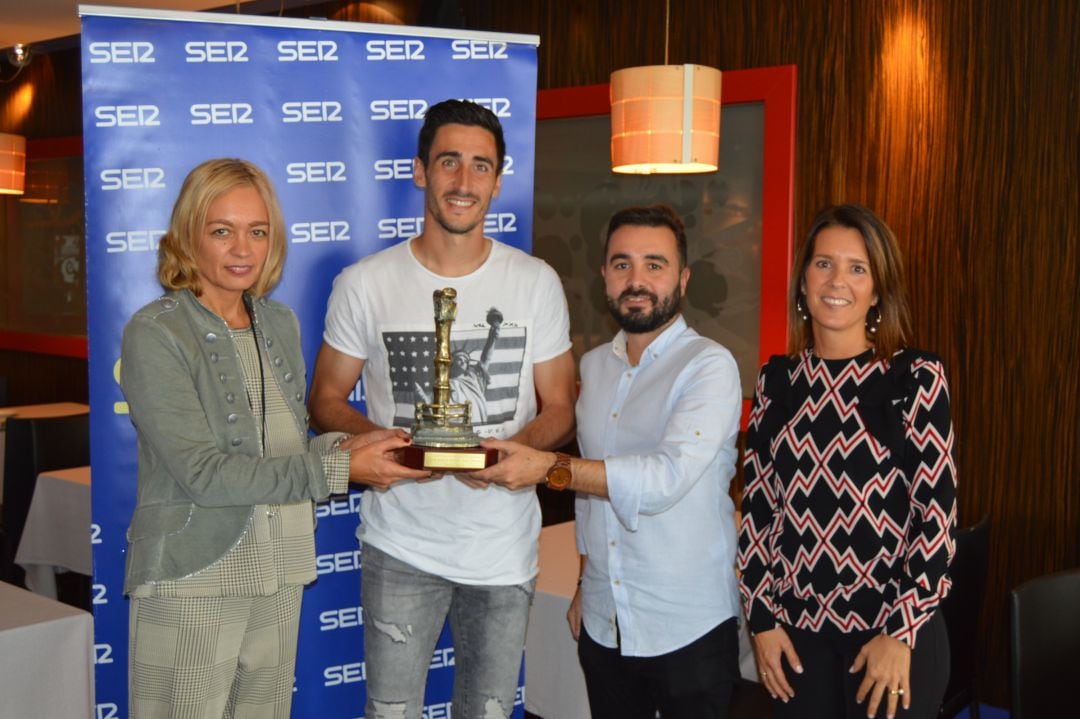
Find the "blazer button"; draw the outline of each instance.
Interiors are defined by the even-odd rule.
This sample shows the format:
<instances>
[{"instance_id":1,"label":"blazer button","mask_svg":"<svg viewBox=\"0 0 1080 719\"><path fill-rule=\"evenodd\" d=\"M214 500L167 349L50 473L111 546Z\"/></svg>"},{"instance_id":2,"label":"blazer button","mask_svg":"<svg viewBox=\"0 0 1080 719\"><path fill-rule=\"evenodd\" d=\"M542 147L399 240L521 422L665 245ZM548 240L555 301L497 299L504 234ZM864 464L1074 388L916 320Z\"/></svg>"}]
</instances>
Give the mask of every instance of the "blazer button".
<instances>
[{"instance_id":1,"label":"blazer button","mask_svg":"<svg viewBox=\"0 0 1080 719\"><path fill-rule=\"evenodd\" d=\"M217 335L212 332L208 332L205 336L205 341L209 343L214 343L217 339Z\"/></svg>"},{"instance_id":2,"label":"blazer button","mask_svg":"<svg viewBox=\"0 0 1080 719\"><path fill-rule=\"evenodd\" d=\"M235 424L238 419L238 415L234 413L230 413L226 419L227 423L231 424Z\"/></svg>"},{"instance_id":3,"label":"blazer button","mask_svg":"<svg viewBox=\"0 0 1080 719\"><path fill-rule=\"evenodd\" d=\"M162 301L162 305L164 309L173 309L176 305L176 301L171 298L164 298Z\"/></svg>"},{"instance_id":4,"label":"blazer button","mask_svg":"<svg viewBox=\"0 0 1080 719\"><path fill-rule=\"evenodd\" d=\"M302 400L302 393L298 391L295 395L295 398L297 402L301 402Z\"/></svg>"},{"instance_id":5,"label":"blazer button","mask_svg":"<svg viewBox=\"0 0 1080 719\"><path fill-rule=\"evenodd\" d=\"M286 372L283 376L284 381L287 382L291 382L293 379L293 374L290 372Z\"/></svg>"},{"instance_id":6,"label":"blazer button","mask_svg":"<svg viewBox=\"0 0 1080 719\"><path fill-rule=\"evenodd\" d=\"M273 339L268 337L265 341L265 346L268 348L272 348L274 341Z\"/></svg>"},{"instance_id":7,"label":"blazer button","mask_svg":"<svg viewBox=\"0 0 1080 719\"><path fill-rule=\"evenodd\" d=\"M211 361L215 363L219 361L219 357L218 353L214 352L211 352L209 356Z\"/></svg>"},{"instance_id":8,"label":"blazer button","mask_svg":"<svg viewBox=\"0 0 1080 719\"><path fill-rule=\"evenodd\" d=\"M280 367L282 364L282 360L280 357L276 357L273 359L273 363L276 367Z\"/></svg>"},{"instance_id":9,"label":"blazer button","mask_svg":"<svg viewBox=\"0 0 1080 719\"><path fill-rule=\"evenodd\" d=\"M232 403L235 401L235 397L234 393L230 392L226 392L225 398L228 403Z\"/></svg>"},{"instance_id":10,"label":"blazer button","mask_svg":"<svg viewBox=\"0 0 1080 719\"><path fill-rule=\"evenodd\" d=\"M242 439L238 437L237 438L233 438L231 441L231 445L235 447L240 446L242 443Z\"/></svg>"},{"instance_id":11,"label":"blazer button","mask_svg":"<svg viewBox=\"0 0 1080 719\"><path fill-rule=\"evenodd\" d=\"M225 373L220 373L219 376L219 381L223 384L227 381L227 377Z\"/></svg>"}]
</instances>

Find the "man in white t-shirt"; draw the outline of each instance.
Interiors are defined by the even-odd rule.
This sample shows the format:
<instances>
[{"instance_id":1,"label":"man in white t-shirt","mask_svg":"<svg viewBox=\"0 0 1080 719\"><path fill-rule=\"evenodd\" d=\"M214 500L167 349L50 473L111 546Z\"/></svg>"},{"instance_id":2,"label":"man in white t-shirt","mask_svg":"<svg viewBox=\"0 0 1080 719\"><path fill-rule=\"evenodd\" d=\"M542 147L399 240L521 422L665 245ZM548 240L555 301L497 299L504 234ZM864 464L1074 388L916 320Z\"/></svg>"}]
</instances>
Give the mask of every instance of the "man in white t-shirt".
<instances>
[{"instance_id":1,"label":"man in white t-shirt","mask_svg":"<svg viewBox=\"0 0 1080 719\"><path fill-rule=\"evenodd\" d=\"M574 436L574 365L570 351L568 312L560 281L548 264L483 235L484 215L500 188L505 148L502 129L494 113L471 102L450 100L429 107L419 139L413 177L425 196L423 233L348 266L335 280L327 311L323 344L316 362L309 406L314 426L357 434L378 427L411 427L415 402L431 391L434 344L432 292L450 286L457 291L458 314L451 331L451 353L488 352L487 382L483 389L484 407L474 428L483 437L511 439L542 450L558 447ZM368 716L421 717L427 670L445 619L449 618L455 645L454 716L463 718L509 716L513 708L530 601L536 573L540 514L533 489L513 491L471 479L466 473L416 482L413 472L384 457L372 473L381 478L363 496L358 536L363 546L361 599L364 613ZM347 399L363 374L367 417L352 408ZM498 336L487 347L492 316L499 316ZM544 409L537 414L537 394Z\"/></svg>"}]
</instances>

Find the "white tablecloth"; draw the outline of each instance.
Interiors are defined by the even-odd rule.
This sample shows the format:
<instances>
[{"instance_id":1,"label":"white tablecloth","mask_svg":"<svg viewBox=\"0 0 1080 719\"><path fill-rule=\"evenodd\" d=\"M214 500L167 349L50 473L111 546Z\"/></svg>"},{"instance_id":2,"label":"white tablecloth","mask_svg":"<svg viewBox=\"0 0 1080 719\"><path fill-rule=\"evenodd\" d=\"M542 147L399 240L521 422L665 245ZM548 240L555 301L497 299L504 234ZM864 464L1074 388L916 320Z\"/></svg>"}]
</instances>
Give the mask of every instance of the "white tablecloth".
<instances>
[{"instance_id":1,"label":"white tablecloth","mask_svg":"<svg viewBox=\"0 0 1080 719\"><path fill-rule=\"evenodd\" d=\"M577 656L577 644L570 632L566 614L576 589L579 563L574 534L574 521L542 528L539 545L539 573L526 637L525 660L525 709L545 719L591 719L583 675Z\"/></svg>"},{"instance_id":2,"label":"white tablecloth","mask_svg":"<svg viewBox=\"0 0 1080 719\"><path fill-rule=\"evenodd\" d=\"M89 406L84 404L68 402L0 407L0 502L2 502L4 478L4 456L6 443L5 424L8 417L15 416L22 418L33 418L66 416L89 413Z\"/></svg>"},{"instance_id":3,"label":"white tablecloth","mask_svg":"<svg viewBox=\"0 0 1080 719\"><path fill-rule=\"evenodd\" d=\"M525 666L525 709L545 719L590 719L585 683L577 655L577 644L570 633L566 614L576 589L580 562L576 547L574 531L573 521L546 527L541 530L539 549L539 574L526 637ZM739 662L741 675L746 679L758 681L750 641L743 621L739 636Z\"/></svg>"},{"instance_id":4,"label":"white tablecloth","mask_svg":"<svg viewBox=\"0 0 1080 719\"><path fill-rule=\"evenodd\" d=\"M0 717L50 719L93 719L94 707L93 664L93 620L91 615L79 609L47 599L0 581Z\"/></svg>"},{"instance_id":5,"label":"white tablecloth","mask_svg":"<svg viewBox=\"0 0 1080 719\"><path fill-rule=\"evenodd\" d=\"M26 584L29 589L44 596L56 598L55 572L67 570L87 575L92 575L92 556L90 540L91 509L90 496L90 466L70 469L52 470L38 476L32 501L15 560L26 572Z\"/></svg>"}]
</instances>

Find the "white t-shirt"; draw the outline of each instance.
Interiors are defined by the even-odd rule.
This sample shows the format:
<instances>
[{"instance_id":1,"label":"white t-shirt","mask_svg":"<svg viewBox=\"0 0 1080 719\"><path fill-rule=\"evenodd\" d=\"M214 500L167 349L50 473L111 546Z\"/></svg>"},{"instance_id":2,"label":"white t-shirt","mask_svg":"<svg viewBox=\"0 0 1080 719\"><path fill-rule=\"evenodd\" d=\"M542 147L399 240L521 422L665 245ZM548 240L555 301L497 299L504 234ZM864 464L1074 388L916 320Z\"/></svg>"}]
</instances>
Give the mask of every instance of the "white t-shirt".
<instances>
[{"instance_id":1,"label":"white t-shirt","mask_svg":"<svg viewBox=\"0 0 1080 719\"><path fill-rule=\"evenodd\" d=\"M489 334L488 313L495 308L503 317L487 368L486 407L474 429L483 437L509 438L535 417L537 409L532 366L569 350L569 317L561 283L553 269L542 261L494 240L487 260L468 276L447 278L431 273L413 256L410 239L368 257L344 269L335 280L325 322L324 341L342 353L364 360L363 385L368 418L378 425L412 428L416 401L430 401L434 369L434 290L451 287L457 291L457 316L451 330L451 351L479 357ZM402 482L384 492L366 491L362 497L358 538L423 571L463 584L507 585L524 583L537 574L536 545L540 527L539 509L533 488L512 492L496 486L478 491L447 474L442 479L424 483Z\"/></svg>"}]
</instances>

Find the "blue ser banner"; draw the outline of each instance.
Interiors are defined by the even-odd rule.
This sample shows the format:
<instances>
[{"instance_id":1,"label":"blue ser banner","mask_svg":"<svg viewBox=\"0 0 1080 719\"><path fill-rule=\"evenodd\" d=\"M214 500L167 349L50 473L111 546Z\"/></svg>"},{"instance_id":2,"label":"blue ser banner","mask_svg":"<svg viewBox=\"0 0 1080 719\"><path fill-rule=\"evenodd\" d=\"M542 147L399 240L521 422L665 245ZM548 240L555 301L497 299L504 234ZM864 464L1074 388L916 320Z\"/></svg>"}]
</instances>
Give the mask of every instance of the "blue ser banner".
<instances>
[{"instance_id":1,"label":"blue ser banner","mask_svg":"<svg viewBox=\"0 0 1080 719\"><path fill-rule=\"evenodd\" d=\"M304 356L310 371L321 340L325 309L333 278L348 264L421 231L424 199L411 178L417 136L427 106L447 98L471 99L492 109L505 127L507 150L502 188L485 221L485 233L529 252L531 241L537 37L382 25L81 6L89 357L92 434L92 492L97 719L127 717L128 602L123 595L125 533L136 499L136 438L118 382L122 329L135 310L162 293L155 274L157 245L167 226L172 206L187 171L206 159L223 156L250 159L268 172L280 195L288 231L288 257L283 278L273 296L291 306L301 321ZM356 531L360 493L317 506L317 581L305 590L292 716L355 719L363 717L365 672ZM448 718L455 656L446 631L431 660L425 719ZM519 689L514 716L522 716L523 689Z\"/></svg>"}]
</instances>

